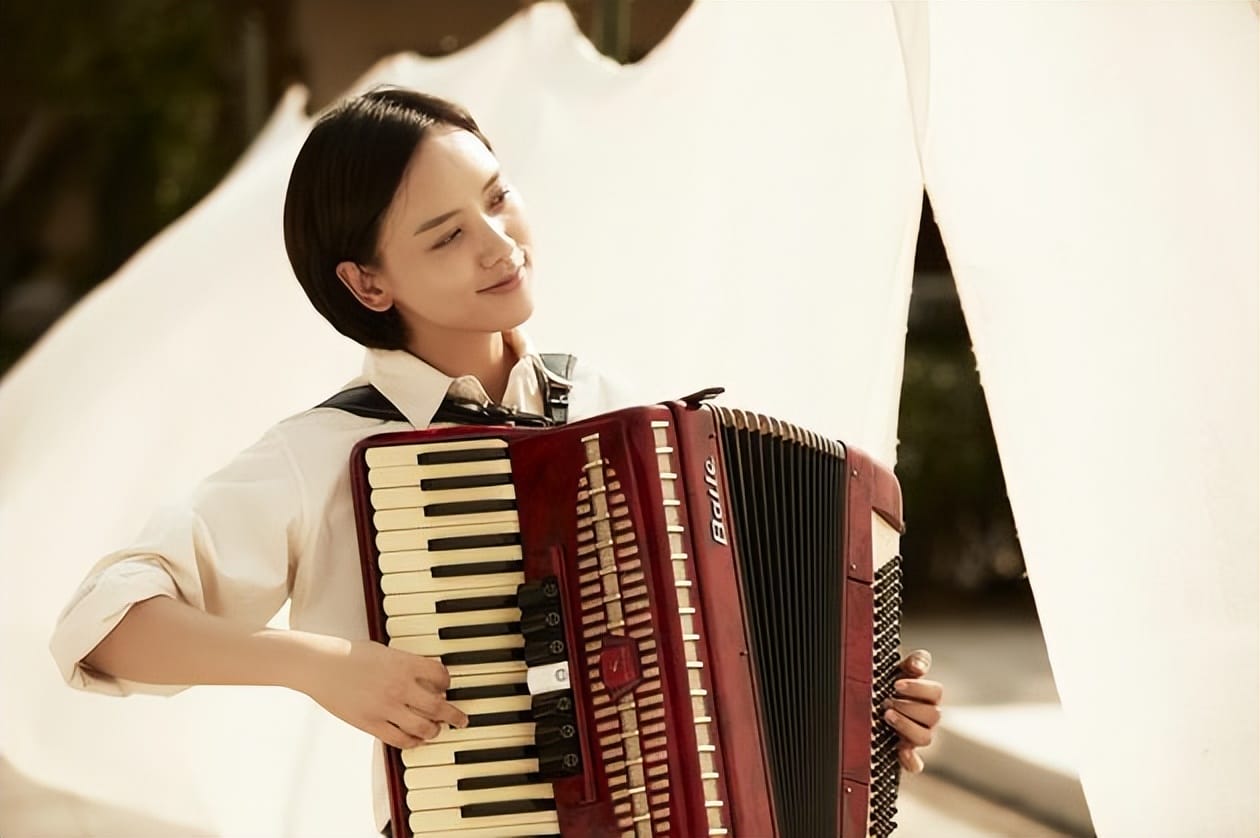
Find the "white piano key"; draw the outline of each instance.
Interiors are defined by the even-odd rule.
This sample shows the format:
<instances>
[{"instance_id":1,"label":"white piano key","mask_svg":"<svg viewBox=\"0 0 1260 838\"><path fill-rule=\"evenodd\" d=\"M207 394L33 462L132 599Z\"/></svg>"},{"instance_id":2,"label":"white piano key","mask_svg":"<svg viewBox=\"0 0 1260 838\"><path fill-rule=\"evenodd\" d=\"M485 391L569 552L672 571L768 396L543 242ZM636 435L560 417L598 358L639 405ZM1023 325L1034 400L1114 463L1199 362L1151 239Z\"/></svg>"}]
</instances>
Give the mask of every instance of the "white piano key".
<instances>
[{"instance_id":1,"label":"white piano key","mask_svg":"<svg viewBox=\"0 0 1260 838\"><path fill-rule=\"evenodd\" d=\"M431 557L442 554L419 550L387 552L378 554L378 567L382 573L389 573L415 571L422 571L430 568L433 564ZM506 546L483 548L476 550L477 561L499 561L522 560L523 554L521 545L506 545ZM464 551L447 551L452 553Z\"/></svg>"},{"instance_id":2,"label":"white piano key","mask_svg":"<svg viewBox=\"0 0 1260 838\"><path fill-rule=\"evenodd\" d=\"M414 529L429 529L459 526L467 524L496 524L503 525L495 532L520 532L517 509L513 509L463 514L434 516L422 509L410 508L378 510L373 517L373 522L378 532Z\"/></svg>"},{"instance_id":3,"label":"white piano key","mask_svg":"<svg viewBox=\"0 0 1260 838\"><path fill-rule=\"evenodd\" d=\"M455 754L460 752L507 747L520 747L524 745L533 745L532 741L528 743L521 742L518 737L498 737L476 741L474 747L465 742L454 740L448 742L440 739L423 743L413 748L401 750L401 758L405 767L409 768L414 767L444 765L455 765Z\"/></svg>"},{"instance_id":4,"label":"white piano key","mask_svg":"<svg viewBox=\"0 0 1260 838\"><path fill-rule=\"evenodd\" d=\"M527 711L531 709L532 696L527 694L489 698L458 700L450 702L469 716L490 713Z\"/></svg>"},{"instance_id":5,"label":"white piano key","mask_svg":"<svg viewBox=\"0 0 1260 838\"><path fill-rule=\"evenodd\" d=\"M388 446L367 449L364 453L365 462L369 468L385 467L417 462L419 455L432 453L486 449L504 449L509 444L504 439L489 437L452 440L447 441Z\"/></svg>"},{"instance_id":6,"label":"white piano key","mask_svg":"<svg viewBox=\"0 0 1260 838\"><path fill-rule=\"evenodd\" d=\"M448 838L508 838L559 833L557 813L553 810L525 814L468 819L462 819L460 809L434 810L410 815L408 824L414 835L442 834Z\"/></svg>"},{"instance_id":7,"label":"white piano key","mask_svg":"<svg viewBox=\"0 0 1260 838\"><path fill-rule=\"evenodd\" d=\"M436 635L441 628L501 623L519 622L521 618L520 608L466 612L438 615L412 615L388 618L386 622L386 632L391 637L427 635Z\"/></svg>"},{"instance_id":8,"label":"white piano key","mask_svg":"<svg viewBox=\"0 0 1260 838\"><path fill-rule=\"evenodd\" d=\"M416 535L419 540L418 546L393 549L419 550L430 551L429 542L434 541L455 538L509 534L519 532L519 529L514 529L509 526L505 527L502 522L461 522L449 526L445 525L426 526L418 528ZM389 552L384 549L380 552Z\"/></svg>"},{"instance_id":9,"label":"white piano key","mask_svg":"<svg viewBox=\"0 0 1260 838\"><path fill-rule=\"evenodd\" d=\"M528 785L508 786L486 789L460 790L454 787L411 791L406 794L406 805L413 814L435 809L455 808L477 803L534 799L549 800L554 799L554 789L549 782ZM464 824L474 824L479 818L465 819Z\"/></svg>"},{"instance_id":10,"label":"white piano key","mask_svg":"<svg viewBox=\"0 0 1260 838\"><path fill-rule=\"evenodd\" d=\"M426 741L426 745L441 743L459 745L464 750L479 748L484 740L511 740L515 746L531 746L535 744L536 722L517 722L512 724L471 727L460 729L444 726L436 737Z\"/></svg>"},{"instance_id":11,"label":"white piano key","mask_svg":"<svg viewBox=\"0 0 1260 838\"><path fill-rule=\"evenodd\" d=\"M395 531L379 532L376 541L378 551L383 553L404 550L429 550L431 541L461 537L509 534L519 532L519 526L515 527L498 522Z\"/></svg>"},{"instance_id":12,"label":"white piano key","mask_svg":"<svg viewBox=\"0 0 1260 838\"><path fill-rule=\"evenodd\" d=\"M419 790L457 785L458 780L477 777L534 773L540 769L536 758L509 760L509 761L460 765L445 765L410 768L404 769L403 784L408 790Z\"/></svg>"},{"instance_id":13,"label":"white piano key","mask_svg":"<svg viewBox=\"0 0 1260 838\"><path fill-rule=\"evenodd\" d=\"M427 657L435 657L448 653L487 650L518 649L524 647L524 637L519 634L452 640L443 640L433 635L391 638L389 647L397 648Z\"/></svg>"},{"instance_id":14,"label":"white piano key","mask_svg":"<svg viewBox=\"0 0 1260 838\"><path fill-rule=\"evenodd\" d=\"M430 570L416 573L383 574L380 578L383 593L390 595L403 595L430 592L450 592L458 595L470 585L483 586L505 584L511 579L519 576L523 579L523 572L503 573L492 573L458 576L433 577ZM478 563L474 560L466 563ZM455 562L461 564L466 562Z\"/></svg>"},{"instance_id":15,"label":"white piano key","mask_svg":"<svg viewBox=\"0 0 1260 838\"><path fill-rule=\"evenodd\" d=\"M452 503L487 500L516 500L515 487L511 484L457 489L422 490L419 485L378 489L370 493L370 507L377 511L403 508L420 507L435 503Z\"/></svg>"},{"instance_id":16,"label":"white piano key","mask_svg":"<svg viewBox=\"0 0 1260 838\"><path fill-rule=\"evenodd\" d=\"M465 581L477 583L478 587L457 590L439 590L415 594L387 596L383 597L383 609L387 616L397 616L409 614L431 614L436 612L436 602L482 597L515 596L519 585L524 584L524 573L499 574L473 577L464 577Z\"/></svg>"},{"instance_id":17,"label":"white piano key","mask_svg":"<svg viewBox=\"0 0 1260 838\"><path fill-rule=\"evenodd\" d=\"M373 468L368 473L368 485L373 489L413 486L419 486L423 480L457 477L479 476L490 474L511 474L511 465L508 459L480 461L421 466L415 463L391 467Z\"/></svg>"},{"instance_id":18,"label":"white piano key","mask_svg":"<svg viewBox=\"0 0 1260 838\"><path fill-rule=\"evenodd\" d=\"M476 675L506 673L519 673L522 680L527 667L523 659L484 664L473 664L447 665L446 668L452 680L461 675Z\"/></svg>"},{"instance_id":19,"label":"white piano key","mask_svg":"<svg viewBox=\"0 0 1260 838\"><path fill-rule=\"evenodd\" d=\"M526 680L524 671L507 673L498 673L483 675L466 674L459 677L452 676L450 689L462 688L503 685L506 684L523 684Z\"/></svg>"}]
</instances>

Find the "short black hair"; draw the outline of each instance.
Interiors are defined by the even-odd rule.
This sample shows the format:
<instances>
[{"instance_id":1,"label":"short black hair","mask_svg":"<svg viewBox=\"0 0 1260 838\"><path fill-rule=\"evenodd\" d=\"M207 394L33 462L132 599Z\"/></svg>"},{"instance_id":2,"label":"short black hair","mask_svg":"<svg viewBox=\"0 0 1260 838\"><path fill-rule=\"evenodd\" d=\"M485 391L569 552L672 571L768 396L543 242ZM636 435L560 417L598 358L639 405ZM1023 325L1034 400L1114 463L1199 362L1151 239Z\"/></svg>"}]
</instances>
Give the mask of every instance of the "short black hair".
<instances>
[{"instance_id":1,"label":"short black hair","mask_svg":"<svg viewBox=\"0 0 1260 838\"><path fill-rule=\"evenodd\" d=\"M345 260L368 266L378 262L380 228L385 214L423 137L435 125L451 126L472 133L493 150L470 114L461 106L435 96L398 88L382 88L339 102L318 118L295 160L288 186L284 209L284 236L287 253L295 275L314 306L338 331L364 346L388 349L405 349L408 335L398 310L375 312L362 305L336 275L336 266Z\"/></svg>"}]
</instances>

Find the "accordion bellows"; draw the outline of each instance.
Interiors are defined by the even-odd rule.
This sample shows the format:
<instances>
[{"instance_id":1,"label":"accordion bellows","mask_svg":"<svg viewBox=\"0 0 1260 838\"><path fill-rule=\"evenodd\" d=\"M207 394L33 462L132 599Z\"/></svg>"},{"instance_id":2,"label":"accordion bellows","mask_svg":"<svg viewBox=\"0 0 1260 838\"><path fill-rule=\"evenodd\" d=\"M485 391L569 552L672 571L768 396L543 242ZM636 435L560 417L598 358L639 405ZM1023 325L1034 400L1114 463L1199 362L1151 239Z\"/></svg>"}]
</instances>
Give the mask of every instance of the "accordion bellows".
<instances>
[{"instance_id":1,"label":"accordion bellows","mask_svg":"<svg viewBox=\"0 0 1260 838\"><path fill-rule=\"evenodd\" d=\"M355 448L351 466L372 638L444 661L452 677L448 698L470 715L471 724L409 750L385 749L395 835L750 836L886 835L892 832L898 781L895 733L880 721L879 703L891 693L898 659L901 493L893 474L857 450L767 417L691 400L619 411L555 429L448 428L372 437Z\"/></svg>"}]
</instances>

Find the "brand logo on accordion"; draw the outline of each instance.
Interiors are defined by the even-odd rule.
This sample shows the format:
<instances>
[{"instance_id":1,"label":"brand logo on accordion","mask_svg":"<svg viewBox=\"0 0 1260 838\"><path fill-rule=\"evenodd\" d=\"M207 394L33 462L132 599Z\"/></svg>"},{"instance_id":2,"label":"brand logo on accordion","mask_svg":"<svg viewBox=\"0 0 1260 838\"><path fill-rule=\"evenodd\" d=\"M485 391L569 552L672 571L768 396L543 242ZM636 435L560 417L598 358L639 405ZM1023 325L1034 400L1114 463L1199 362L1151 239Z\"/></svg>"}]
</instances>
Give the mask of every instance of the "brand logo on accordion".
<instances>
[{"instance_id":1,"label":"brand logo on accordion","mask_svg":"<svg viewBox=\"0 0 1260 838\"><path fill-rule=\"evenodd\" d=\"M718 490L717 473L717 466L714 458L710 457L705 460L705 481L710 504L710 525L711 535L715 542L727 546L726 528L721 498Z\"/></svg>"}]
</instances>

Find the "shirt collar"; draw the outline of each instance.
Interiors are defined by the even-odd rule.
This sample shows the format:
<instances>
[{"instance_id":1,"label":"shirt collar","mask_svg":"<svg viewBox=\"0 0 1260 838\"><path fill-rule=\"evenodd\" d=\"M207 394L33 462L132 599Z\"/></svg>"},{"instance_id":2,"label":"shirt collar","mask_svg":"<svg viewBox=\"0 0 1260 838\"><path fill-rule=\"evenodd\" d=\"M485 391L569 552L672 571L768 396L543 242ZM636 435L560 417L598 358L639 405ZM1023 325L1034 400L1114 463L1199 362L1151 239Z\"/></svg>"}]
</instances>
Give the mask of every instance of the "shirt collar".
<instances>
[{"instance_id":1,"label":"shirt collar","mask_svg":"<svg viewBox=\"0 0 1260 838\"><path fill-rule=\"evenodd\" d=\"M487 404L491 401L480 381L474 376L450 377L418 357L404 350L368 349L363 371L364 377L398 408L413 426L420 429L428 427L447 394ZM517 329L502 333L508 347L519 359L510 372L502 404L523 412L539 414L544 410L542 391L537 371L542 365L528 338Z\"/></svg>"}]
</instances>

